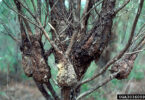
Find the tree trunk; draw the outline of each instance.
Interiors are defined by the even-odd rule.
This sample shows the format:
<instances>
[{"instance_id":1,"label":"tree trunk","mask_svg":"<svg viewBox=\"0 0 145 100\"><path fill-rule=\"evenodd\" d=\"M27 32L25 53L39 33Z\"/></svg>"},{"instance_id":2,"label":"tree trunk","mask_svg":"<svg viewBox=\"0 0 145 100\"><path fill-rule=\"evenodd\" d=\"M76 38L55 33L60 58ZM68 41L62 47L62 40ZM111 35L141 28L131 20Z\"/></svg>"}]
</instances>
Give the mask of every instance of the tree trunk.
<instances>
[{"instance_id":1,"label":"tree trunk","mask_svg":"<svg viewBox=\"0 0 145 100\"><path fill-rule=\"evenodd\" d=\"M71 87L62 87L61 92L61 96L62 100L71 100Z\"/></svg>"}]
</instances>

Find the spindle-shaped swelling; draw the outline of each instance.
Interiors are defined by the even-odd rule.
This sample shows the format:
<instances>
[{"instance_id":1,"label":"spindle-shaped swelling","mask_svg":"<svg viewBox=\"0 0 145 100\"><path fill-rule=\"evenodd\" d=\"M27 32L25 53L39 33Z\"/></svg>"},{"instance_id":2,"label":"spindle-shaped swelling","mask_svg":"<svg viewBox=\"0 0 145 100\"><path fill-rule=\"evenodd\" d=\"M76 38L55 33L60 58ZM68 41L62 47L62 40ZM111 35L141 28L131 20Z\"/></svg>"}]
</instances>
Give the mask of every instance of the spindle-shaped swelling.
<instances>
[{"instance_id":1,"label":"spindle-shaped swelling","mask_svg":"<svg viewBox=\"0 0 145 100\"><path fill-rule=\"evenodd\" d=\"M29 77L33 77L37 82L43 83L48 82L51 77L50 69L47 63L47 59L45 59L44 55L43 57L44 53L44 50L42 46L42 44L38 37L40 37L36 34L32 35L29 37L31 41L29 41L26 37L24 40L21 48L22 56L22 63L25 74Z\"/></svg>"},{"instance_id":2,"label":"spindle-shaped swelling","mask_svg":"<svg viewBox=\"0 0 145 100\"><path fill-rule=\"evenodd\" d=\"M118 73L116 77L116 79L120 79L118 80L124 79L128 77L134 65L134 60L136 60L132 57L131 59L129 58L122 59L118 61L114 64L113 65L111 68L110 72L113 73L119 72Z\"/></svg>"},{"instance_id":3,"label":"spindle-shaped swelling","mask_svg":"<svg viewBox=\"0 0 145 100\"><path fill-rule=\"evenodd\" d=\"M63 88L63 86L67 87L74 86L77 82L77 77L72 64L71 64L67 62L59 62L61 63L57 64L58 69L57 80L57 81L60 87L61 85Z\"/></svg>"}]
</instances>

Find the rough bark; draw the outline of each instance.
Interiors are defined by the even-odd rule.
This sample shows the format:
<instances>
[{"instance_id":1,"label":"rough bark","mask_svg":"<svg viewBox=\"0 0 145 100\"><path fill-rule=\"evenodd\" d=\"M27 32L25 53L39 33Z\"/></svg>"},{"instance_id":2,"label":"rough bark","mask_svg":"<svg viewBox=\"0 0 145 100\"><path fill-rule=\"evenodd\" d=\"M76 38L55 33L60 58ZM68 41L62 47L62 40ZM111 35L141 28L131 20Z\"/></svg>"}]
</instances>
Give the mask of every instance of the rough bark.
<instances>
[{"instance_id":1,"label":"rough bark","mask_svg":"<svg viewBox=\"0 0 145 100\"><path fill-rule=\"evenodd\" d=\"M71 100L71 87L62 87L61 92L61 96L62 100Z\"/></svg>"},{"instance_id":2,"label":"rough bark","mask_svg":"<svg viewBox=\"0 0 145 100\"><path fill-rule=\"evenodd\" d=\"M105 48L108 44L108 42L110 38L111 34L111 30L114 16L114 13L113 13L115 5L115 0L105 0L103 3L102 10L100 14L100 16L98 20L97 20L95 25L86 35L85 34L82 33L82 35L80 39L75 42L74 48L71 54L72 55L71 58L79 79L83 76L86 71L92 60L97 59L98 59ZM84 38L84 35L86 36ZM77 72L78 71L80 72Z\"/></svg>"}]
</instances>

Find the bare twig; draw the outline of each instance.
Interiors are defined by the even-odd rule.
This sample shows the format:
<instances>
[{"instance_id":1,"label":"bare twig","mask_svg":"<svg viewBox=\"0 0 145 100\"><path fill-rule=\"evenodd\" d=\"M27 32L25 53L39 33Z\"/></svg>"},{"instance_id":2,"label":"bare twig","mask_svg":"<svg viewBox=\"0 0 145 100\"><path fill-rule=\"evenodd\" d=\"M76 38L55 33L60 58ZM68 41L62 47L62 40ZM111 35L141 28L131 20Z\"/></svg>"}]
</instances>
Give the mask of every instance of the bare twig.
<instances>
[{"instance_id":1,"label":"bare twig","mask_svg":"<svg viewBox=\"0 0 145 100\"><path fill-rule=\"evenodd\" d=\"M8 27L1 21L0 20L0 24L2 24L6 32L2 31L0 31L6 35L10 36L15 42L19 44L20 43L20 39L19 41L15 36L12 35Z\"/></svg>"},{"instance_id":2,"label":"bare twig","mask_svg":"<svg viewBox=\"0 0 145 100\"><path fill-rule=\"evenodd\" d=\"M144 47L145 43L145 39L144 37L144 41L142 41L140 45L139 45L137 49L142 49L140 48Z\"/></svg>"},{"instance_id":3,"label":"bare twig","mask_svg":"<svg viewBox=\"0 0 145 100\"><path fill-rule=\"evenodd\" d=\"M89 10L87 13L85 13L84 17L83 15L80 21L81 23L83 19L93 10L103 2L103 0L101 1L100 2L96 4L90 9Z\"/></svg>"},{"instance_id":4,"label":"bare twig","mask_svg":"<svg viewBox=\"0 0 145 100\"><path fill-rule=\"evenodd\" d=\"M71 13L73 13L73 18L75 19L72 19L76 22L78 22L80 19L80 10L81 0L74 0L72 1L73 5L72 4L73 9L71 9L75 11Z\"/></svg>"},{"instance_id":5,"label":"bare twig","mask_svg":"<svg viewBox=\"0 0 145 100\"><path fill-rule=\"evenodd\" d=\"M39 26L34 22L32 22L28 17L27 18L25 14L24 16L23 14L18 12L13 8L6 3L5 0L1 0L6 4L7 7L19 15L23 18L30 22L32 24L38 27L39 28L41 27Z\"/></svg>"},{"instance_id":6,"label":"bare twig","mask_svg":"<svg viewBox=\"0 0 145 100\"><path fill-rule=\"evenodd\" d=\"M125 54L130 55L130 54L134 54L145 51L145 48L142 48L144 49L134 51L132 52L125 53Z\"/></svg>"},{"instance_id":7,"label":"bare twig","mask_svg":"<svg viewBox=\"0 0 145 100\"><path fill-rule=\"evenodd\" d=\"M145 23L144 23L139 30L136 36L133 41L137 40L138 38L141 34L140 34L144 27L145 27Z\"/></svg>"},{"instance_id":8,"label":"bare twig","mask_svg":"<svg viewBox=\"0 0 145 100\"><path fill-rule=\"evenodd\" d=\"M34 11L36 14L36 7L34 1L35 0L31 0L31 2L33 6Z\"/></svg>"},{"instance_id":9,"label":"bare twig","mask_svg":"<svg viewBox=\"0 0 145 100\"><path fill-rule=\"evenodd\" d=\"M46 7L45 10L45 14L44 23L43 27L45 28L46 27L47 19L49 15L49 4L48 0L45 0Z\"/></svg>"},{"instance_id":10,"label":"bare twig","mask_svg":"<svg viewBox=\"0 0 145 100\"><path fill-rule=\"evenodd\" d=\"M116 14L126 6L130 1L131 0L126 1L121 7L120 7L114 11L115 13Z\"/></svg>"},{"instance_id":11,"label":"bare twig","mask_svg":"<svg viewBox=\"0 0 145 100\"><path fill-rule=\"evenodd\" d=\"M92 2L91 0L87 0L87 2L83 13L82 17L80 21L82 30L84 30L86 28L88 19L89 19L90 13L92 10L93 10L103 2L104 1L101 1L95 5L93 7Z\"/></svg>"},{"instance_id":12,"label":"bare twig","mask_svg":"<svg viewBox=\"0 0 145 100\"><path fill-rule=\"evenodd\" d=\"M36 19L35 15L31 12L29 8L27 8L20 0L16 0L27 10L34 19Z\"/></svg>"},{"instance_id":13,"label":"bare twig","mask_svg":"<svg viewBox=\"0 0 145 100\"><path fill-rule=\"evenodd\" d=\"M133 49L133 51L137 50L138 48L142 43L145 39L145 34L141 39L135 46ZM137 39L137 38L136 37L136 39ZM134 41L133 40L133 42L134 42Z\"/></svg>"},{"instance_id":14,"label":"bare twig","mask_svg":"<svg viewBox=\"0 0 145 100\"><path fill-rule=\"evenodd\" d=\"M82 16L83 17L81 25L81 30L85 31L87 24L90 14L90 12L87 12L92 8L93 4L92 6L93 1L91 0L87 0L86 3Z\"/></svg>"},{"instance_id":15,"label":"bare twig","mask_svg":"<svg viewBox=\"0 0 145 100\"><path fill-rule=\"evenodd\" d=\"M77 0L77 14L80 21L80 16L81 4L81 0Z\"/></svg>"},{"instance_id":16,"label":"bare twig","mask_svg":"<svg viewBox=\"0 0 145 100\"><path fill-rule=\"evenodd\" d=\"M19 44L20 43L20 39L19 41L15 36L14 37L11 33L7 32L8 33L1 31L0 32L5 34L6 35L10 36L15 42Z\"/></svg>"},{"instance_id":17,"label":"bare twig","mask_svg":"<svg viewBox=\"0 0 145 100\"><path fill-rule=\"evenodd\" d=\"M24 21L24 22L27 29L29 35L32 35L33 34L29 25L29 24L25 18Z\"/></svg>"},{"instance_id":18,"label":"bare twig","mask_svg":"<svg viewBox=\"0 0 145 100\"><path fill-rule=\"evenodd\" d=\"M50 27L54 32L56 36L56 39L58 39L58 34L55 28L49 23L48 24Z\"/></svg>"},{"instance_id":19,"label":"bare twig","mask_svg":"<svg viewBox=\"0 0 145 100\"><path fill-rule=\"evenodd\" d=\"M47 39L51 45L54 49L55 50L60 54L64 54L62 52L57 46L54 42L55 41L50 40L50 39L47 33L43 27L39 19L37 19L37 21L39 25L41 28L40 28Z\"/></svg>"},{"instance_id":20,"label":"bare twig","mask_svg":"<svg viewBox=\"0 0 145 100\"><path fill-rule=\"evenodd\" d=\"M144 42L145 38L145 33L144 35L145 31L143 31L143 29L145 25L145 22L139 30L137 34L134 38L132 42L132 48L134 43L135 45L132 51L134 51L139 47L143 40ZM136 45L135 43L137 39L138 39L141 38L141 39Z\"/></svg>"},{"instance_id":21,"label":"bare twig","mask_svg":"<svg viewBox=\"0 0 145 100\"><path fill-rule=\"evenodd\" d=\"M30 8L28 5L28 4L26 0L24 0L24 2L26 5L29 10Z\"/></svg>"},{"instance_id":22,"label":"bare twig","mask_svg":"<svg viewBox=\"0 0 145 100\"><path fill-rule=\"evenodd\" d=\"M126 9L119 14L115 16L118 17L125 15L123 14L129 13L136 7L134 6L130 7L132 8Z\"/></svg>"},{"instance_id":23,"label":"bare twig","mask_svg":"<svg viewBox=\"0 0 145 100\"><path fill-rule=\"evenodd\" d=\"M60 88L60 87L55 79L51 78L53 83ZM56 66L56 68L57 68L57 67Z\"/></svg>"},{"instance_id":24,"label":"bare twig","mask_svg":"<svg viewBox=\"0 0 145 100\"><path fill-rule=\"evenodd\" d=\"M94 87L85 92L79 95L76 100L79 100L86 96L90 94L101 87L109 82L113 79L115 78L118 73L117 71L117 73L110 75L109 78L107 78L101 83L99 85L93 86Z\"/></svg>"},{"instance_id":25,"label":"bare twig","mask_svg":"<svg viewBox=\"0 0 145 100\"><path fill-rule=\"evenodd\" d=\"M142 48L144 46L145 42L145 34L142 39L137 43L139 44L136 44L136 45L133 49L132 51L138 50Z\"/></svg>"},{"instance_id":26,"label":"bare twig","mask_svg":"<svg viewBox=\"0 0 145 100\"><path fill-rule=\"evenodd\" d=\"M59 0L56 0L52 7L51 8L51 3L50 2L52 1L49 0L49 2L51 9L49 12L53 12L52 11L55 7ZM44 26L44 28L49 24L49 20Z\"/></svg>"},{"instance_id":27,"label":"bare twig","mask_svg":"<svg viewBox=\"0 0 145 100\"><path fill-rule=\"evenodd\" d=\"M37 0L37 16L41 22L41 0Z\"/></svg>"}]
</instances>

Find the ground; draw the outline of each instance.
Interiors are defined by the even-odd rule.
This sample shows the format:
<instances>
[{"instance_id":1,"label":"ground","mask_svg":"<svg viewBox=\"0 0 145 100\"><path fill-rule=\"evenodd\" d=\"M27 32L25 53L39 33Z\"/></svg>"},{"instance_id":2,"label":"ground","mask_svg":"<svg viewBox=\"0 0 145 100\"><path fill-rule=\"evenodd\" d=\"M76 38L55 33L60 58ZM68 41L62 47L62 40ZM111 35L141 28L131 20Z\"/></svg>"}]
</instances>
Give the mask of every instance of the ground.
<instances>
[{"instance_id":1,"label":"ground","mask_svg":"<svg viewBox=\"0 0 145 100\"><path fill-rule=\"evenodd\" d=\"M8 84L4 86L4 85L2 86L0 92L1 90L0 99L1 100L45 100L41 94L35 86L35 85L33 82L29 82L29 84L25 82L21 82L15 83L17 82L13 82L9 84Z\"/></svg>"},{"instance_id":2,"label":"ground","mask_svg":"<svg viewBox=\"0 0 145 100\"><path fill-rule=\"evenodd\" d=\"M34 80L12 80L8 82L7 83L7 79L5 75L3 75L0 71L0 100L45 100L41 94L38 90L33 81ZM140 93L145 94L145 79L139 80L138 81L134 79L132 80L127 82L122 90L123 91L114 91L110 94L106 94L104 95L107 99L108 100L117 100L116 97L117 93L133 93L135 94ZM88 99L87 100L96 100L95 98L91 97ZM85 100L87 99L83 99Z\"/></svg>"}]
</instances>

